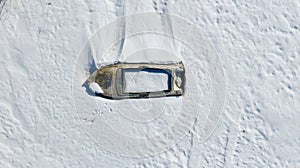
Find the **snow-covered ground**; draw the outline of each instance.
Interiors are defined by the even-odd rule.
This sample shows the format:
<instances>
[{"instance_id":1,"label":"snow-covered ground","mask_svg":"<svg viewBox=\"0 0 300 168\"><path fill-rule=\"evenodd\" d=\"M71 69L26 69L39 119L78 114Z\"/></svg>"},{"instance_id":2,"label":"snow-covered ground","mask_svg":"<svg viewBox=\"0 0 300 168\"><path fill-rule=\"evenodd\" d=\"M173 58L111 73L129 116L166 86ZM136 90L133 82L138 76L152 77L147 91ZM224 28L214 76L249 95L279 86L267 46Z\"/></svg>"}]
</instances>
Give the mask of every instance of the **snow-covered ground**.
<instances>
[{"instance_id":1,"label":"snow-covered ground","mask_svg":"<svg viewBox=\"0 0 300 168\"><path fill-rule=\"evenodd\" d=\"M9 0L0 0L0 148L0 167L196 167L300 167L300 46L300 3L296 0L231 1L227 0L214 1L174 0L129 1L121 0L50 1L30 0L17 1ZM93 58L98 66L105 62L124 61L134 62L147 61L183 61L186 67L187 81L186 94L182 97L177 97L137 100L108 100L90 95L84 86L84 82L92 70L91 65ZM151 29L160 33L147 32L128 35L129 32L141 31Z\"/></svg>"}]
</instances>

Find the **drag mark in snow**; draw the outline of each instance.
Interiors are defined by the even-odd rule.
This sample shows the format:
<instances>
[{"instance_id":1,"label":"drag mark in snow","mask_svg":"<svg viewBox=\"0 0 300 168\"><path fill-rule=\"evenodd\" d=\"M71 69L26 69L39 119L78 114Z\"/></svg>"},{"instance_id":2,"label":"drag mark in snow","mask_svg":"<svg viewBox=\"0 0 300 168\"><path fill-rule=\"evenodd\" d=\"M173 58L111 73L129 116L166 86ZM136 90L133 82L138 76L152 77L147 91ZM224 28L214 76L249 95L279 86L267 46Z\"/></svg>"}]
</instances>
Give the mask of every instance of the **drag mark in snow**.
<instances>
[{"instance_id":1,"label":"drag mark in snow","mask_svg":"<svg viewBox=\"0 0 300 168\"><path fill-rule=\"evenodd\" d=\"M119 32L118 36L119 36L121 40L117 53L117 60L119 61L120 58L125 44L126 36L125 38L126 34L126 17L125 17L126 15L125 0L117 0L115 4L115 5L117 9L116 16L117 14L117 16L122 18L119 26Z\"/></svg>"}]
</instances>

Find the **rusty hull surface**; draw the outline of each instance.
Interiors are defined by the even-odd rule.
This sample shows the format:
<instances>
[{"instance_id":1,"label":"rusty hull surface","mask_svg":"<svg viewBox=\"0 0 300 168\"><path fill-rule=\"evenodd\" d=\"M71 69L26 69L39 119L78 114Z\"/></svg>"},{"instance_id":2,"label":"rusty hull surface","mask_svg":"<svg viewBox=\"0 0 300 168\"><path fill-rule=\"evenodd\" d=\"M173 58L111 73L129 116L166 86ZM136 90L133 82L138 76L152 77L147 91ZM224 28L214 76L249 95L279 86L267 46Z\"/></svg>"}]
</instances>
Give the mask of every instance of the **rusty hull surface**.
<instances>
[{"instance_id":1,"label":"rusty hull surface","mask_svg":"<svg viewBox=\"0 0 300 168\"><path fill-rule=\"evenodd\" d=\"M91 74L87 81L88 81L88 84L95 82L101 87L103 93L95 94L98 96L111 99L128 99L151 98L158 97L177 96L181 96L184 94L185 78L185 71L184 66L182 62L176 63L123 63L119 62L114 64L113 64L102 67ZM168 90L157 91L147 92L124 92L125 89L124 72L125 69L130 69L141 70L146 69L161 70L168 73L169 77L168 86L169 86Z\"/></svg>"}]
</instances>

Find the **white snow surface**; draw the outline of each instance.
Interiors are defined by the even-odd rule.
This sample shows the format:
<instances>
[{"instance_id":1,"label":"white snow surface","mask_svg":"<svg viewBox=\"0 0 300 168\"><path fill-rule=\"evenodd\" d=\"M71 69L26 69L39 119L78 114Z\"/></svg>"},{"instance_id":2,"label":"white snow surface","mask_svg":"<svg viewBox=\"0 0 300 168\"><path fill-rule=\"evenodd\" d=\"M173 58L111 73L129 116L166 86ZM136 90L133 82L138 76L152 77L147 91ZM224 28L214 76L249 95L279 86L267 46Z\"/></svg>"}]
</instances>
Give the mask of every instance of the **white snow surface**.
<instances>
[{"instance_id":1,"label":"white snow surface","mask_svg":"<svg viewBox=\"0 0 300 168\"><path fill-rule=\"evenodd\" d=\"M111 0L76 1L52 1L30 0L21 1L4 0L0 2L0 111L0 167L162 167L300 167L300 46L300 2L295 0L232 1L228 0L212 1L164 0L139 1ZM173 104L185 103L184 98L167 98L151 100L127 100L118 102L93 97L85 92L84 86L79 90L75 87L84 83L73 83L74 76L84 82L89 74L89 69L84 73L76 74L76 65L81 61L78 57L86 43L98 29L119 18L117 17L144 12L168 13L177 15L195 25L212 45L218 54L225 77L226 99L220 119L210 137L204 141L199 141L202 121L207 117L200 111L196 123L178 143L163 151L151 155L136 157L119 154L97 144L97 140L108 133L98 132L96 141L90 132L98 121L94 115L101 115L109 125L119 132L132 137L145 137L155 135L170 124L175 123L175 116L179 115L177 106L165 106L171 109L165 113L147 111L152 108L160 107L160 103ZM174 48L167 36L160 41L156 41L155 35L147 35L147 42L132 36L125 44L123 54L134 55L126 60L136 61L133 49L140 46L163 47L178 53L189 53L181 47ZM159 26L170 32L171 22L167 19L161 19ZM91 114L87 110L86 117L77 111L96 107L89 106L96 104L100 109ZM201 95L210 95L211 89L209 84L201 83L204 87L200 88ZM122 142L123 139L103 139L104 145ZM194 75L200 79L209 70L200 68ZM108 61L114 61L113 56L119 51L112 49L107 54ZM134 122L126 122L117 118L122 115L132 118ZM143 50L147 58L156 52ZM166 61L168 57L158 57L154 60ZM126 114L119 113L118 109L128 109ZM73 91L86 94L79 98ZM199 109L207 109L206 102ZM148 125L142 125L147 121L154 121Z\"/></svg>"},{"instance_id":2,"label":"white snow surface","mask_svg":"<svg viewBox=\"0 0 300 168\"><path fill-rule=\"evenodd\" d=\"M92 92L93 93L99 93L97 94L103 93L103 91L99 85L95 82L91 82L93 83L89 84L89 88Z\"/></svg>"},{"instance_id":3,"label":"white snow surface","mask_svg":"<svg viewBox=\"0 0 300 168\"><path fill-rule=\"evenodd\" d=\"M168 90L168 74L164 73L159 73L144 71L136 70L134 71L125 71L124 76L125 88L125 92L140 92L155 91L159 91Z\"/></svg>"}]
</instances>

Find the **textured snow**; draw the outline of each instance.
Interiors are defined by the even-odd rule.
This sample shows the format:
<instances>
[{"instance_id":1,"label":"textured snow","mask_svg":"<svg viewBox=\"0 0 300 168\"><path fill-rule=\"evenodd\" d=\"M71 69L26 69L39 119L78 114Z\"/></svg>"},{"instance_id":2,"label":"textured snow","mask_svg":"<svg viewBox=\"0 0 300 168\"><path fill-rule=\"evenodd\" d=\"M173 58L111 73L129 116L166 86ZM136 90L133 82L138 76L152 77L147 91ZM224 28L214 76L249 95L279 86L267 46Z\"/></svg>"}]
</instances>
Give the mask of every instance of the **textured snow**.
<instances>
[{"instance_id":1,"label":"textured snow","mask_svg":"<svg viewBox=\"0 0 300 168\"><path fill-rule=\"evenodd\" d=\"M300 71L300 41L300 3L295 0L232 1L228 0L212 1L157 0L149 1L96 0L90 1L53 1L27 0L23 1L1 0L0 5L0 80L0 167L196 167L300 167L300 93L299 77ZM182 140L171 148L153 156L131 157L116 154L96 144L83 128L98 122L88 115L83 119L79 117L74 103L73 82L74 71L78 56L86 42L101 27L121 16L143 12L171 13L179 16L198 26L200 30L211 43L218 54L224 70L226 82L226 100L223 113L213 134L203 143L199 138L203 115L198 115L197 123ZM149 109L161 104L158 98L152 105L147 100L115 102L101 99L100 109L95 111L95 115L100 115L118 131L131 136L141 136L154 135L169 124L176 123L171 119L178 114L179 109L172 109L172 113L149 113ZM123 52L131 56L132 48L139 46L164 46L179 53L188 51L180 51L181 48L172 48L167 37L161 41L155 41L154 35L149 35L147 42L132 36L127 42ZM120 115L117 109L132 108L124 115L140 121L132 122L120 122L116 116ZM164 119L142 127L141 123L160 116ZM199 88L202 94L210 94L209 84L201 83L204 87ZM168 19L161 19L160 26L168 29L171 24ZM180 98L163 99L168 104L181 103ZM200 78L208 69L195 70L195 76ZM113 56L119 52L119 48L108 53L108 57ZM82 108L92 108L82 98ZM123 139L106 139L102 140L114 143ZM86 68L87 74L78 74L83 80L89 75ZM164 61L165 57L158 57L154 59ZM152 55L151 51L140 51ZM129 125L136 129L125 129ZM136 60L134 56L127 60ZM132 113L138 110L142 113ZM132 105L127 108L126 103Z\"/></svg>"}]
</instances>

